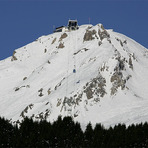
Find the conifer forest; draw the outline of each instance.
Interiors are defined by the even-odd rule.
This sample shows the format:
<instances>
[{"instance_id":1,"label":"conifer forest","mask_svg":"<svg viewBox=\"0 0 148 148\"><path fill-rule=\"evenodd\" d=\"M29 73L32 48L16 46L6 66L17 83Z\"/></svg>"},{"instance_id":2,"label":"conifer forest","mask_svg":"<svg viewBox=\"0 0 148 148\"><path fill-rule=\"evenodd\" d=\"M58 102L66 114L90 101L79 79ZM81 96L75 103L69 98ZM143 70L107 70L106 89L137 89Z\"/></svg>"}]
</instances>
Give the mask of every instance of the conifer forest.
<instances>
[{"instance_id":1,"label":"conifer forest","mask_svg":"<svg viewBox=\"0 0 148 148\"><path fill-rule=\"evenodd\" d=\"M148 123L134 124L127 127L123 124L119 124L113 127L107 128L109 129L104 128L102 124L96 124L94 128L92 126L90 122L87 126L84 132L81 128L80 123L76 122L75 123L71 117L64 117L63 119L59 116L57 120L52 123L43 120L39 122L33 120L29 118L25 118L20 125L13 125L7 120L3 118L0 118L0 147L37 147L42 148L40 147L56 148L60 147L67 148L94 148L148 148Z\"/></svg>"}]
</instances>

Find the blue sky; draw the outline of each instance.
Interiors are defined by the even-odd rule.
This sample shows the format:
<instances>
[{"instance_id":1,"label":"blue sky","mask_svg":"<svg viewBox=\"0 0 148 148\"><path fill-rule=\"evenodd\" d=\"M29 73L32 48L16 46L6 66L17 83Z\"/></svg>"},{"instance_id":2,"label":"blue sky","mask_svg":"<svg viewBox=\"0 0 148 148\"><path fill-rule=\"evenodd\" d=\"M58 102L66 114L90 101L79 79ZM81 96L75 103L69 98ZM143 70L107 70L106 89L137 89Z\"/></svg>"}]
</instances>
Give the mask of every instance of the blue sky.
<instances>
[{"instance_id":1,"label":"blue sky","mask_svg":"<svg viewBox=\"0 0 148 148\"><path fill-rule=\"evenodd\" d=\"M138 42L147 48L148 48L148 0L0 0L0 60L4 59L12 55L13 51L18 48L23 46L37 39L38 37L52 33L54 24L57 27L63 25L67 25L68 19L77 19L79 25L88 24L89 20L88 18L90 17L91 24L95 25L99 23L102 23L106 29L113 29L114 31L122 33L130 37Z\"/></svg>"}]
</instances>

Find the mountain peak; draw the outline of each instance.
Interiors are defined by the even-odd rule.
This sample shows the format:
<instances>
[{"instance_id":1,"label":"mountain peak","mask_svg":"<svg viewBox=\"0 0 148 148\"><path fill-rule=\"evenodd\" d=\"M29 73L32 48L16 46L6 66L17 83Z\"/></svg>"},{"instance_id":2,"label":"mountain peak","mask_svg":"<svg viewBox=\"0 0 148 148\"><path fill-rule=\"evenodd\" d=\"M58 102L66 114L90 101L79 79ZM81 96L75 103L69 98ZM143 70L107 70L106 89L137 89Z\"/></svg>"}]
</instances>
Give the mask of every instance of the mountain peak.
<instances>
[{"instance_id":1,"label":"mountain peak","mask_svg":"<svg viewBox=\"0 0 148 148\"><path fill-rule=\"evenodd\" d=\"M145 48L131 39L119 33L104 28L102 24L94 25L83 25L75 30L70 30L65 29L60 32L56 32L52 34L38 38L37 40L25 46L14 51L12 57L0 62L0 85L1 89L0 96L1 96L0 115L8 118L13 122L20 122L26 115L36 120L46 119L52 121L56 119L59 115L66 116L72 116L75 121L79 121L83 125L87 124L90 120L94 124L100 122L107 126L113 125L120 122L128 124L144 121L148 118L148 114L144 114L148 109L148 107L144 104L148 103L147 87L148 85L147 78L148 80L148 53Z\"/></svg>"}]
</instances>

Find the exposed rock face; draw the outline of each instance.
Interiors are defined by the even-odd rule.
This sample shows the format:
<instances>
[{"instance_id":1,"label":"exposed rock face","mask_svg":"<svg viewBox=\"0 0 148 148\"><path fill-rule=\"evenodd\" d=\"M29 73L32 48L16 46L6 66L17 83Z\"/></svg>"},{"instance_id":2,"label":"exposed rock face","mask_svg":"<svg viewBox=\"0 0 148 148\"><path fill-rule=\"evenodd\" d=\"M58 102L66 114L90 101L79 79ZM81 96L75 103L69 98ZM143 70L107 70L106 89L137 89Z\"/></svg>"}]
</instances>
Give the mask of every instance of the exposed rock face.
<instances>
[{"instance_id":1,"label":"exposed rock face","mask_svg":"<svg viewBox=\"0 0 148 148\"><path fill-rule=\"evenodd\" d=\"M94 78L91 82L86 84L86 87L84 91L86 93L87 99L89 99L93 98L94 94L95 95L98 97L103 97L106 93L105 89L106 83L105 77L104 79L101 74L96 78Z\"/></svg>"},{"instance_id":2,"label":"exposed rock face","mask_svg":"<svg viewBox=\"0 0 148 148\"><path fill-rule=\"evenodd\" d=\"M20 116L23 118L27 117L24 115L27 113L28 113L29 108L31 110L32 109L34 105L32 104L31 104L29 105L21 112Z\"/></svg>"},{"instance_id":3,"label":"exposed rock face","mask_svg":"<svg viewBox=\"0 0 148 148\"><path fill-rule=\"evenodd\" d=\"M121 46L123 47L123 44L127 44L127 41L125 39L122 43L121 39L117 38L115 39L118 41L119 41Z\"/></svg>"},{"instance_id":4,"label":"exposed rock face","mask_svg":"<svg viewBox=\"0 0 148 148\"><path fill-rule=\"evenodd\" d=\"M43 92L43 88L39 89L41 90L38 90L40 98L41 97L43 96L42 90Z\"/></svg>"},{"instance_id":5,"label":"exposed rock face","mask_svg":"<svg viewBox=\"0 0 148 148\"><path fill-rule=\"evenodd\" d=\"M62 82L65 80L65 76L55 87L54 89L57 90L57 88L61 86Z\"/></svg>"},{"instance_id":6,"label":"exposed rock face","mask_svg":"<svg viewBox=\"0 0 148 148\"><path fill-rule=\"evenodd\" d=\"M123 74L120 72L116 72L112 75L111 79L112 85L113 85L111 89L111 95L114 95L117 91L120 86L122 90L126 87L125 86L126 81L123 77Z\"/></svg>"},{"instance_id":7,"label":"exposed rock face","mask_svg":"<svg viewBox=\"0 0 148 148\"><path fill-rule=\"evenodd\" d=\"M23 81L27 79L27 77L25 77L24 76Z\"/></svg>"},{"instance_id":8,"label":"exposed rock face","mask_svg":"<svg viewBox=\"0 0 148 148\"><path fill-rule=\"evenodd\" d=\"M75 101L73 97L64 97L63 102L61 103L62 102L58 100L57 106L58 104L58 106L62 104L61 110L61 111L65 110L63 111L71 111L71 108L74 104L75 106Z\"/></svg>"},{"instance_id":9,"label":"exposed rock face","mask_svg":"<svg viewBox=\"0 0 148 148\"><path fill-rule=\"evenodd\" d=\"M57 102L58 100L57 105L57 107L61 105L62 101L62 99L58 99Z\"/></svg>"},{"instance_id":10,"label":"exposed rock face","mask_svg":"<svg viewBox=\"0 0 148 148\"><path fill-rule=\"evenodd\" d=\"M50 110L47 109L45 112L41 112L37 115L32 117L33 118L34 117L36 119L45 120L50 114Z\"/></svg>"},{"instance_id":11,"label":"exposed rock face","mask_svg":"<svg viewBox=\"0 0 148 148\"><path fill-rule=\"evenodd\" d=\"M82 98L84 94L85 93L88 100L92 99L92 97L94 101L97 102L99 101L102 96L103 98L106 93L105 89L106 83L105 77L104 79L101 75L100 73L99 76L90 81L91 82L86 83L86 85L82 88L84 89L83 92L76 92L78 93L73 96L69 97L64 97L63 101L61 104L61 100L63 99L58 99L57 106L60 106L62 104L61 108L61 110L62 112L64 108L65 112L66 110L70 110L71 109L67 109L70 107L79 105L79 104L82 100ZM86 100L85 100L86 102L88 101Z\"/></svg>"},{"instance_id":12,"label":"exposed rock face","mask_svg":"<svg viewBox=\"0 0 148 148\"><path fill-rule=\"evenodd\" d=\"M31 118L36 119L43 120L47 119L47 118L50 114L51 113L50 109L46 109L45 111L41 112L39 112L39 113L35 115L36 114L32 114ZM34 106L34 104L32 104L28 105L21 113L20 116L21 118L25 118L27 115L30 109L31 110L32 110ZM49 101L48 103L49 107L51 107Z\"/></svg>"},{"instance_id":13,"label":"exposed rock face","mask_svg":"<svg viewBox=\"0 0 148 148\"><path fill-rule=\"evenodd\" d=\"M15 57L16 51L14 51L12 57L11 61L13 61L17 60L16 55Z\"/></svg>"},{"instance_id":14,"label":"exposed rock face","mask_svg":"<svg viewBox=\"0 0 148 148\"><path fill-rule=\"evenodd\" d=\"M64 96L63 101L62 103L62 99L58 99L57 103L57 107L61 105L62 105L61 108L61 113L64 109L64 111L69 110L70 110L70 107L76 107L74 106L79 105L79 102L83 101L81 100L83 95L83 93L78 93L73 96L69 97L65 97Z\"/></svg>"},{"instance_id":15,"label":"exposed rock face","mask_svg":"<svg viewBox=\"0 0 148 148\"><path fill-rule=\"evenodd\" d=\"M91 88L92 87L87 87L85 91L87 98L88 99L94 98L93 97L93 92Z\"/></svg>"},{"instance_id":16,"label":"exposed rock face","mask_svg":"<svg viewBox=\"0 0 148 148\"><path fill-rule=\"evenodd\" d=\"M133 68L133 66L131 56L129 59L129 66L132 70Z\"/></svg>"},{"instance_id":17,"label":"exposed rock face","mask_svg":"<svg viewBox=\"0 0 148 148\"><path fill-rule=\"evenodd\" d=\"M95 36L96 32L95 30L89 31L91 30L86 30L86 32L84 36L83 41L89 41L95 39L93 36L94 34Z\"/></svg>"},{"instance_id":18,"label":"exposed rock face","mask_svg":"<svg viewBox=\"0 0 148 148\"><path fill-rule=\"evenodd\" d=\"M64 43L59 42L61 43L59 44L58 48L64 48L64 46L65 48Z\"/></svg>"},{"instance_id":19,"label":"exposed rock face","mask_svg":"<svg viewBox=\"0 0 148 148\"><path fill-rule=\"evenodd\" d=\"M47 51L46 47L44 50L44 53L48 52Z\"/></svg>"},{"instance_id":20,"label":"exposed rock face","mask_svg":"<svg viewBox=\"0 0 148 148\"><path fill-rule=\"evenodd\" d=\"M54 38L51 44L54 44L56 40L56 38Z\"/></svg>"},{"instance_id":21,"label":"exposed rock face","mask_svg":"<svg viewBox=\"0 0 148 148\"><path fill-rule=\"evenodd\" d=\"M82 101L82 97L84 93L85 93L88 100L92 99L92 97L95 102L97 101L98 102L102 96L103 98L106 93L105 89L106 83L105 77L104 79L101 75L100 73L99 76L95 78L89 82L83 87L84 91L76 94L74 96L70 97L66 97L64 98L62 103L61 102L62 99L58 99L57 106L60 106L62 104L61 109L61 112L64 108L65 111L69 109L68 108L73 106L80 105L78 104Z\"/></svg>"},{"instance_id":22,"label":"exposed rock face","mask_svg":"<svg viewBox=\"0 0 148 148\"><path fill-rule=\"evenodd\" d=\"M16 86L15 91L18 91L22 88L30 88L30 85L26 85L26 87L24 84L23 86L17 87Z\"/></svg>"},{"instance_id":23,"label":"exposed rock face","mask_svg":"<svg viewBox=\"0 0 148 148\"><path fill-rule=\"evenodd\" d=\"M99 47L102 43L100 40L98 43Z\"/></svg>"},{"instance_id":24,"label":"exposed rock face","mask_svg":"<svg viewBox=\"0 0 148 148\"><path fill-rule=\"evenodd\" d=\"M49 96L51 92L51 91L50 87L47 92L48 94Z\"/></svg>"},{"instance_id":25,"label":"exposed rock face","mask_svg":"<svg viewBox=\"0 0 148 148\"><path fill-rule=\"evenodd\" d=\"M125 65L124 64L124 60L119 59L118 62L119 60L119 70L124 70Z\"/></svg>"},{"instance_id":26,"label":"exposed rock face","mask_svg":"<svg viewBox=\"0 0 148 148\"><path fill-rule=\"evenodd\" d=\"M117 91L119 87L123 90L125 87L126 82L126 78L124 78L122 71L125 70L125 62L126 62L125 58L121 58L121 53L120 55L119 51L115 50L115 60L117 60L117 64L114 69L114 72L111 77L110 80L112 84L111 91L111 95L115 95L115 94Z\"/></svg>"},{"instance_id":27,"label":"exposed rock face","mask_svg":"<svg viewBox=\"0 0 148 148\"><path fill-rule=\"evenodd\" d=\"M17 87L16 86L15 91L17 91L21 88Z\"/></svg>"},{"instance_id":28,"label":"exposed rock face","mask_svg":"<svg viewBox=\"0 0 148 148\"><path fill-rule=\"evenodd\" d=\"M118 61L117 65L118 64L115 68L114 71L120 71L125 69L125 58L121 59L121 57L119 56L117 56L116 59Z\"/></svg>"},{"instance_id":29,"label":"exposed rock face","mask_svg":"<svg viewBox=\"0 0 148 148\"><path fill-rule=\"evenodd\" d=\"M103 25L101 25L102 26L101 29L98 30L98 35L99 35L100 39L102 41L104 38L109 38L110 36L109 33L104 29ZM102 29L102 30L101 30Z\"/></svg>"},{"instance_id":30,"label":"exposed rock face","mask_svg":"<svg viewBox=\"0 0 148 148\"><path fill-rule=\"evenodd\" d=\"M80 50L79 50L72 55L76 55L81 52L81 53L85 51L85 52L89 50L90 49L84 48Z\"/></svg>"},{"instance_id":31,"label":"exposed rock face","mask_svg":"<svg viewBox=\"0 0 148 148\"><path fill-rule=\"evenodd\" d=\"M74 100L71 96L70 98L66 97L65 96L63 103L64 105L65 103L69 105L67 106L73 106L71 105L75 104Z\"/></svg>"},{"instance_id":32,"label":"exposed rock face","mask_svg":"<svg viewBox=\"0 0 148 148\"><path fill-rule=\"evenodd\" d=\"M59 40L60 41L61 41L68 36L65 32L64 34L62 34Z\"/></svg>"}]
</instances>

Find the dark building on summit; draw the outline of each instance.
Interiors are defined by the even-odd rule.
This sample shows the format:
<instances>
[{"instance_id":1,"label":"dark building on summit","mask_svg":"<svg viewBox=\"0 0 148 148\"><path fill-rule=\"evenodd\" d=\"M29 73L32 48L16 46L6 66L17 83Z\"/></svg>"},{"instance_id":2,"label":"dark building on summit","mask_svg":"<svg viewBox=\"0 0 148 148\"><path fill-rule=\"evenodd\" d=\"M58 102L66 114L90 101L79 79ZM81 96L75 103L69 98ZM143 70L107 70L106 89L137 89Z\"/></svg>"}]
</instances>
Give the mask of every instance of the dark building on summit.
<instances>
[{"instance_id":1,"label":"dark building on summit","mask_svg":"<svg viewBox=\"0 0 148 148\"><path fill-rule=\"evenodd\" d=\"M68 30L76 30L80 27L78 27L78 23L77 20L69 20L68 23Z\"/></svg>"},{"instance_id":2,"label":"dark building on summit","mask_svg":"<svg viewBox=\"0 0 148 148\"><path fill-rule=\"evenodd\" d=\"M79 29L78 25L78 21L76 20L69 20L68 23L67 28L66 26L62 26L58 27L53 31L55 32L59 32L68 31L75 30Z\"/></svg>"}]
</instances>

